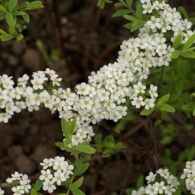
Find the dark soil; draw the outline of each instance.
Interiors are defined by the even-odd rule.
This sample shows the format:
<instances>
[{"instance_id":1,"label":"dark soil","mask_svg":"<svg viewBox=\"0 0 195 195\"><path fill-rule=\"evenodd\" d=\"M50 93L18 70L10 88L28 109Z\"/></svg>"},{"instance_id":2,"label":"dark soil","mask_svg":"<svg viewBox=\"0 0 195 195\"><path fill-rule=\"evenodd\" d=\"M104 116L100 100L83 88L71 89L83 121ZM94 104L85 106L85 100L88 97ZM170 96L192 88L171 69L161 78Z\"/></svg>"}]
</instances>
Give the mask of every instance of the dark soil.
<instances>
[{"instance_id":1,"label":"dark soil","mask_svg":"<svg viewBox=\"0 0 195 195\"><path fill-rule=\"evenodd\" d=\"M31 21L27 29L24 33L25 37L24 41L20 42L12 41L0 43L0 74L7 74L11 76L15 79L27 72L30 76L33 71L42 70L48 67L55 70L63 79L63 87L73 87L82 81L86 81L88 76L93 69L95 71L105 64L115 61L119 47L122 41L133 35L123 28L124 20L120 18L112 18L111 16L115 10L111 5L107 5L105 9L101 10L96 7L96 1L86 0L80 0L64 1L58 0L52 5L51 1L45 0L45 9L34 11L31 14ZM45 158L53 157L57 155L66 155L55 147L54 143L62 140L60 121L57 114L51 114L49 110L42 108L39 111L31 113L24 111L15 115L8 124L0 123L0 187L4 187L8 190L4 182L7 177L15 171L28 174L32 180L38 179L40 167L39 163ZM135 186L137 178L141 173L146 173L150 170L155 169L161 166L161 155L163 151L163 147L159 145L157 132L148 132L146 126L148 120L137 115L136 119L128 123L124 132L127 140L132 147L128 152L114 154L110 157L105 159L99 156L95 156L87 173L86 172L83 188L87 195L108 195L114 192L119 192L123 189L130 186ZM186 147L190 146L194 141L195 137L187 135L178 138L176 143L171 147L174 152L175 156ZM195 4L194 0L170 0L171 4L173 5L186 7L190 15L195 15L193 8ZM49 57L56 49L62 53L60 59L56 61L46 59L37 44L38 40L42 43ZM106 135L110 133L105 126L115 126L112 124L103 123L105 124L97 130ZM52 11L52 6L59 8ZM64 59L67 61L64 66Z\"/></svg>"}]
</instances>

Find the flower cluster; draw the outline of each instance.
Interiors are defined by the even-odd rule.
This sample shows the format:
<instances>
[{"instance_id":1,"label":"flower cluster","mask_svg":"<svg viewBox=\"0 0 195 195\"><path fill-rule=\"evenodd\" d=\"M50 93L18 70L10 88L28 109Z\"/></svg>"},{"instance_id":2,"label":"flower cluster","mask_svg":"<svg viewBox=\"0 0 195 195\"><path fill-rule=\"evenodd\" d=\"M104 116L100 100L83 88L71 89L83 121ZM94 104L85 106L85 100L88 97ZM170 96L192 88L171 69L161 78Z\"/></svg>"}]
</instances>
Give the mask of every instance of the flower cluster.
<instances>
[{"instance_id":1,"label":"flower cluster","mask_svg":"<svg viewBox=\"0 0 195 195\"><path fill-rule=\"evenodd\" d=\"M44 159L42 163L40 163L43 168L41 171L41 175L40 175L39 179L43 181L43 190L48 192L51 193L55 190L57 185L60 186L62 182L66 181L70 176L70 175L74 173L72 171L74 167L72 166L74 165L69 165L67 161L66 162L64 157L55 156L57 157L53 158L47 159Z\"/></svg>"},{"instance_id":2,"label":"flower cluster","mask_svg":"<svg viewBox=\"0 0 195 195\"><path fill-rule=\"evenodd\" d=\"M172 42L179 32L183 33L184 37L183 42L194 32L190 32L191 23L186 20L182 20L181 16L176 10L165 3L157 1L153 2L149 0L141 0L143 9L143 13L149 16L148 20L140 30L137 38L132 38L122 43L118 58L114 63L103 66L98 72L92 72L88 79L88 83L82 83L77 85L72 92L70 88L64 89L60 87L61 78L52 70L40 71L33 73L31 81L28 75L24 75L18 80L16 85L12 78L6 75L0 76L0 122L8 122L12 115L19 112L23 109L30 111L37 110L42 105L50 109L52 113L58 110L60 118L64 118L69 121L76 117L77 119L75 131L72 136L70 146L78 145L84 141L90 141L92 136L94 135L91 124L99 123L103 119L117 121L127 114L127 107L125 104L128 98L134 107L149 109L155 107L155 101L158 96L156 85L145 86L144 82L149 76L151 67L169 66L171 59L171 55L174 50L170 44L171 38L166 37L164 33L169 32L172 36Z\"/></svg>"},{"instance_id":3,"label":"flower cluster","mask_svg":"<svg viewBox=\"0 0 195 195\"><path fill-rule=\"evenodd\" d=\"M0 187L0 195L3 195L5 193L4 190L3 191Z\"/></svg>"},{"instance_id":4,"label":"flower cluster","mask_svg":"<svg viewBox=\"0 0 195 195\"><path fill-rule=\"evenodd\" d=\"M16 172L10 176L12 177L10 178L9 178L5 181L7 182L13 186L11 189L13 191L14 195L21 195L27 193L29 193L30 189L31 189L30 180L29 180L27 175L25 174L23 174ZM1 190L0 192L1 194Z\"/></svg>"},{"instance_id":5,"label":"flower cluster","mask_svg":"<svg viewBox=\"0 0 195 195\"><path fill-rule=\"evenodd\" d=\"M195 194L195 160L193 161L188 161L187 160L186 165L183 171L183 174L181 175L181 179L185 179L185 183L187 190L191 191L192 194Z\"/></svg>"},{"instance_id":6,"label":"flower cluster","mask_svg":"<svg viewBox=\"0 0 195 195\"><path fill-rule=\"evenodd\" d=\"M141 187L138 191L133 190L132 193L132 195L147 195L147 194L151 195L155 195L162 194L171 195L175 192L179 185L179 183L176 177L170 174L171 173L167 170L169 169L158 169L155 174L152 172L151 171L147 177L146 176L147 184L149 184L145 187Z\"/></svg>"}]
</instances>

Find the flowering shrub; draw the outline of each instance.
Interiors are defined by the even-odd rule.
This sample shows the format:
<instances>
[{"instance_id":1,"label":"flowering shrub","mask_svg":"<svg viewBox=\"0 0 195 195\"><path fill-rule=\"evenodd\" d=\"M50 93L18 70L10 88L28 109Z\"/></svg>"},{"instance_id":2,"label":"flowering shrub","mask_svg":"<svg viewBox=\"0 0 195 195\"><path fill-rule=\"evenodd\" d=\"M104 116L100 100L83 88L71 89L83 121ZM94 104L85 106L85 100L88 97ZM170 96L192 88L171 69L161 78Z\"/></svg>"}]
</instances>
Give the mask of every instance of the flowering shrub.
<instances>
[{"instance_id":1,"label":"flowering shrub","mask_svg":"<svg viewBox=\"0 0 195 195\"><path fill-rule=\"evenodd\" d=\"M12 78L5 75L0 76L0 121L7 123L14 113L17 113L24 109L30 111L37 110L42 106L50 109L52 113L57 111L61 119L62 129L64 140L55 144L60 148L70 153L75 158L75 162L66 161L64 157L56 157L53 159L45 159L41 164L42 167L41 174L35 185L31 185L27 176L16 172L7 181L11 186L12 191L16 194L23 194L25 193L38 194L41 189L50 193L54 192L58 186L63 185L67 187L67 195L71 192L75 195L80 195L85 194L78 188L82 185L83 179L83 173L87 170L91 156L97 151L105 154L109 154L116 150L124 149L126 147L121 143L116 143L113 137L109 135L104 141L98 134L94 140L96 145L92 147L90 142L95 135L92 125L97 124L104 119L116 122L127 114L128 108L128 100L136 109L143 108L141 115L148 115L156 111L172 113L179 109L168 103L171 94L164 94L159 99L158 88L154 83L147 84L151 76L151 72L155 69L169 66L172 61L182 57L188 59L195 58L193 45L195 40L195 32L191 30L192 24L189 20L183 19L180 13L163 1L143 0L137 2L135 15L128 15L132 10L131 6L133 1L127 0L118 2L117 6L127 6L128 9L116 12L115 16L122 15L130 22L125 26L133 31L139 29L137 37L125 41L121 44L117 59L113 64L104 65L98 72L92 72L88 78L88 82L79 84L72 91L70 88L64 89L60 86L61 79L54 71L47 68L45 71L34 72L31 78L26 74L19 78L15 84ZM139 194L170 194L178 193L177 189L181 186L179 180L166 169L158 169L155 174L151 172L146 178L147 182L147 186L141 188L137 191L132 191L132 195ZM194 185L194 161L188 161L180 179L185 179L186 187L193 194L195 194ZM14 10L16 6L9 3L8 10ZM99 5L103 7L106 1L100 0ZM3 194L3 190L0 190L0 194ZM80 177L76 181L75 177Z\"/></svg>"}]
</instances>

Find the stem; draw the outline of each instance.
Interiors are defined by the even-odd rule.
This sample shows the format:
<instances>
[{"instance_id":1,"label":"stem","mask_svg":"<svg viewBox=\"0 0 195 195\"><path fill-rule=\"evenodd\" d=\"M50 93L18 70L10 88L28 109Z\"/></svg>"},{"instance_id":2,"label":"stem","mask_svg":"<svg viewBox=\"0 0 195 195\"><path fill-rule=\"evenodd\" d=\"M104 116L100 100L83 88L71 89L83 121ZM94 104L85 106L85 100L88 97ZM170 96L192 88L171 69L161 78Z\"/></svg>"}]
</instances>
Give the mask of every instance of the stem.
<instances>
[{"instance_id":1,"label":"stem","mask_svg":"<svg viewBox=\"0 0 195 195\"><path fill-rule=\"evenodd\" d=\"M161 73L158 85L158 89L159 88L162 80L162 78L164 71L164 65L161 70Z\"/></svg>"}]
</instances>

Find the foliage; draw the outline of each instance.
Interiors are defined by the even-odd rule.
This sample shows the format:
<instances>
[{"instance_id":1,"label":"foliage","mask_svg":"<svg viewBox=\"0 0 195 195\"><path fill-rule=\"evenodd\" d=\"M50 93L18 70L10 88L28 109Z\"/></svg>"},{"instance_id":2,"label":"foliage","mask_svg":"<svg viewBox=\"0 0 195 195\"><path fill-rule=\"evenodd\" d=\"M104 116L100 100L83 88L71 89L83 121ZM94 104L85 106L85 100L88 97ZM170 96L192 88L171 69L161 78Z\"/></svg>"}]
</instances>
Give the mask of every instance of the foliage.
<instances>
[{"instance_id":1,"label":"foliage","mask_svg":"<svg viewBox=\"0 0 195 195\"><path fill-rule=\"evenodd\" d=\"M23 194L24 190L32 195L42 194L42 189L51 193L59 186L65 186L66 191L60 195L83 195L82 187L84 176L94 155L99 155L103 157L109 157L115 152L121 152L129 149L123 134L126 124L136 119L136 110L141 108L140 115L152 119L153 128L159 130L161 135L159 141L166 149L161 163L169 169L159 169L155 172L150 172L146 178L148 186L144 187L144 176L140 177L137 182L138 190L126 189L126 194L181 194L190 191L195 195L194 185L195 147L187 148L181 152L177 159L173 160L169 147L179 133L190 130L194 127L193 120L188 119L195 115L195 105L194 101L195 91L194 59L195 55L195 32L191 30L193 19L188 16L184 8L180 7L178 12L163 1L147 0L136 1L130 0L98 0L98 6L103 9L107 3L113 3L117 10L112 17L122 17L128 22L123 26L131 32L138 31L138 37L123 42L116 62L105 66L96 73L91 74L88 83L78 84L73 91L59 87L61 80L55 72L49 69L35 73L31 81L32 87L28 86L29 78L25 75L20 79L16 88L10 77L4 76L0 78L2 101L7 106L1 107L0 120L6 123L14 113L26 108L33 110L42 105L48 108L53 112L58 111L60 115L62 131L64 138L61 142L57 142L56 146L68 153L71 157L71 161L61 157L46 159L41 163L42 168L40 176L32 187L26 175L16 173L6 180L12 187L12 191L19 191L19 194ZM20 41L23 37L22 31L30 20L26 11L41 8L41 1L25 2L19 4L17 0L0 0L0 20L5 20L9 28L7 32L1 28L0 33L0 39L5 42L14 38ZM110 134L105 136L101 133L94 134L91 125L100 123L104 119L116 121L120 120L114 129ZM177 174L183 169L184 171L181 177ZM182 116L183 121L178 120L177 115ZM21 95L17 96L16 90L20 90ZM119 137L123 142L117 141ZM169 19L165 16L169 13ZM48 55L44 54L48 60ZM29 92L24 91L28 88Z\"/></svg>"},{"instance_id":2,"label":"foliage","mask_svg":"<svg viewBox=\"0 0 195 195\"><path fill-rule=\"evenodd\" d=\"M0 0L0 20L4 20L7 23L8 29L6 32L4 29L0 29L0 40L3 41L8 41L14 38L16 38L18 41L22 39L23 38L22 31L27 28L26 24L30 22L30 18L28 13L26 11L38 9L43 7L43 6L41 1L37 1L29 2L27 1L20 3L19 4L17 0Z\"/></svg>"}]
</instances>

